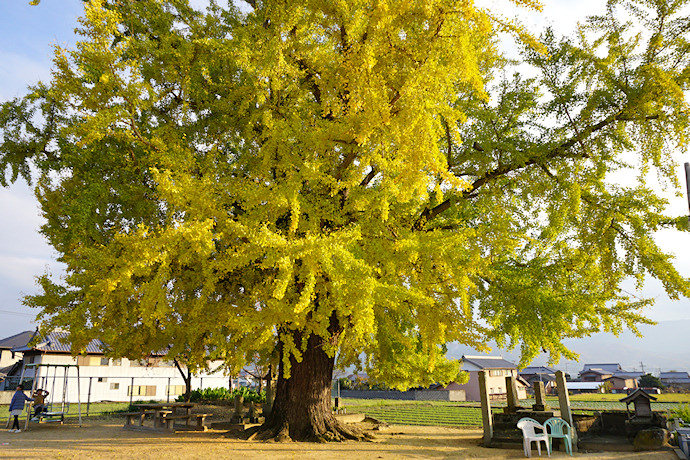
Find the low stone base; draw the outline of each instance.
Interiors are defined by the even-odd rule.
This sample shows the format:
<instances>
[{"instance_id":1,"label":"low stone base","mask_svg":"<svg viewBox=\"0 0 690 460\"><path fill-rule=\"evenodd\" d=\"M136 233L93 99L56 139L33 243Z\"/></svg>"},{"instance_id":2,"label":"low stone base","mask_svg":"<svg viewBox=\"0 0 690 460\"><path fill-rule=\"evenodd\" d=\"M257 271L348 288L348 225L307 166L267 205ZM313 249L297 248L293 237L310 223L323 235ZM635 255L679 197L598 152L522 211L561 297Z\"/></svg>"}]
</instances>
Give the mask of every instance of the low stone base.
<instances>
[{"instance_id":1,"label":"low stone base","mask_svg":"<svg viewBox=\"0 0 690 460\"><path fill-rule=\"evenodd\" d=\"M670 448L670 442L671 436L668 430L661 428L650 428L639 431L636 435L633 441L633 444L635 451L653 450L658 450L664 448Z\"/></svg>"},{"instance_id":2,"label":"low stone base","mask_svg":"<svg viewBox=\"0 0 690 460\"><path fill-rule=\"evenodd\" d=\"M550 407L546 405L542 405L536 404L532 406L532 411L537 412L545 412L550 410Z\"/></svg>"},{"instance_id":3,"label":"low stone base","mask_svg":"<svg viewBox=\"0 0 690 460\"><path fill-rule=\"evenodd\" d=\"M240 417L234 416L230 419L230 423L235 424L247 424L252 423L251 418L249 417Z\"/></svg>"},{"instance_id":4,"label":"low stone base","mask_svg":"<svg viewBox=\"0 0 690 460\"><path fill-rule=\"evenodd\" d=\"M633 446L625 437L615 436L597 436L595 437L581 438L578 443L579 443L580 452L600 452L604 451L609 452L633 452L634 450Z\"/></svg>"},{"instance_id":5,"label":"low stone base","mask_svg":"<svg viewBox=\"0 0 690 460\"><path fill-rule=\"evenodd\" d=\"M243 431L250 428L261 425L254 423L235 423L226 421L224 422L215 422L211 423L210 428L216 430L224 430Z\"/></svg>"},{"instance_id":6,"label":"low stone base","mask_svg":"<svg viewBox=\"0 0 690 460\"><path fill-rule=\"evenodd\" d=\"M557 413L556 411L547 410L543 411L527 410L522 410L515 412L520 418L524 417L528 417L533 419L542 424L548 419L555 416ZM557 414L560 415L560 412Z\"/></svg>"},{"instance_id":7,"label":"low stone base","mask_svg":"<svg viewBox=\"0 0 690 460\"><path fill-rule=\"evenodd\" d=\"M349 414L334 414L335 418L342 423L357 423L361 422L365 420L365 414L361 413L351 413Z\"/></svg>"}]
</instances>

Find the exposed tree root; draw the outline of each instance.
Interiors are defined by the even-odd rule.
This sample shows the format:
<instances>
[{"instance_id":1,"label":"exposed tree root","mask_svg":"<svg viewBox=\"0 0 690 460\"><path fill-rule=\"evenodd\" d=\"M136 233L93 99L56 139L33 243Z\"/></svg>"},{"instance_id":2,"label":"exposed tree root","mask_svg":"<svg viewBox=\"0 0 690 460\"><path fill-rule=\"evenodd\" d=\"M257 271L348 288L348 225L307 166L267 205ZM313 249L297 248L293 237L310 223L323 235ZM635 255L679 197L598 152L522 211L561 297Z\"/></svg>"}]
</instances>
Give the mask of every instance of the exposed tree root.
<instances>
[{"instance_id":1,"label":"exposed tree root","mask_svg":"<svg viewBox=\"0 0 690 460\"><path fill-rule=\"evenodd\" d=\"M322 424L312 424L309 429L297 431L291 430L288 422L283 422L277 426L272 426L265 424L261 426L251 428L245 431L243 438L249 440L256 440L280 442L290 442L294 441L311 442L340 442L348 440L364 441L374 439L371 435L363 431L359 428L355 426L342 423L332 416L325 416ZM316 425L323 425L325 429L317 429Z\"/></svg>"}]
</instances>

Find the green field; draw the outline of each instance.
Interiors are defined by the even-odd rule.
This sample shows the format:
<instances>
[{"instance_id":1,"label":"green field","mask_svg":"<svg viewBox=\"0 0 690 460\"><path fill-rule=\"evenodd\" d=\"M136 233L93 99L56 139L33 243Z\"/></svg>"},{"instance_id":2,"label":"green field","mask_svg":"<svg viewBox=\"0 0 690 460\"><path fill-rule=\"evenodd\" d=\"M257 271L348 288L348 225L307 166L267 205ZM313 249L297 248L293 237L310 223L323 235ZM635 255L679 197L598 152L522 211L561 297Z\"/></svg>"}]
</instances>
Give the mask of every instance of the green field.
<instances>
[{"instance_id":1,"label":"green field","mask_svg":"<svg viewBox=\"0 0 690 460\"><path fill-rule=\"evenodd\" d=\"M479 408L454 405L450 403L423 403L406 401L405 404L381 405L366 406L362 405L354 406L357 412L363 412L368 416L391 424L412 425L443 426L482 426L481 412Z\"/></svg>"},{"instance_id":2,"label":"green field","mask_svg":"<svg viewBox=\"0 0 690 460\"><path fill-rule=\"evenodd\" d=\"M346 408L348 412L363 413L378 420L393 424L439 426L456 426L476 427L482 425L480 406L478 402L452 402L406 401L375 399L371 400L361 399L341 399L341 406ZM618 401L625 396L621 394L609 395L601 394L599 395L578 395L571 397L571 406L576 413L590 413L603 410L625 410L625 404ZM673 410L690 400L690 395L667 394L669 395L657 395L661 401L652 403L653 410ZM505 401L494 401L491 406L496 410L505 406ZM554 408L558 408L558 400L554 398L547 398L547 402ZM533 404L534 400L521 400L521 406L528 407ZM597 396L596 400L590 396Z\"/></svg>"}]
</instances>

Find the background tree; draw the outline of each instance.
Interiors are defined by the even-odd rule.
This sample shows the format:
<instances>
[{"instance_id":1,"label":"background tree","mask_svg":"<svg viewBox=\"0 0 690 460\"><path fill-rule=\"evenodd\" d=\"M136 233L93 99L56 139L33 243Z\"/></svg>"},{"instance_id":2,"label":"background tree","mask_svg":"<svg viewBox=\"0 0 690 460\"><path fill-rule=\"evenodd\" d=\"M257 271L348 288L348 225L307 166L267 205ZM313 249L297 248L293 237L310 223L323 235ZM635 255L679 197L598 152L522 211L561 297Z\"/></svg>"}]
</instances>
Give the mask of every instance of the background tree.
<instances>
[{"instance_id":1,"label":"background tree","mask_svg":"<svg viewBox=\"0 0 690 460\"><path fill-rule=\"evenodd\" d=\"M40 174L37 191L47 223L42 230L68 268L62 283L41 277L42 294L27 298L27 304L41 307L45 328L68 327L75 351L97 336L117 354L139 355L171 345L170 356L185 354L192 367L218 357L236 372L256 354L267 355L277 348L280 358L276 399L264 435L298 439L338 439L361 435L337 423L330 411L330 384L335 362L365 370L372 381L402 388L456 379L458 364L445 359L445 342L456 340L481 349L490 338L507 347L520 346L524 364L544 349L555 359L572 356L561 340L648 322L640 312L650 301L627 297L617 286L627 277L660 279L671 298L690 294L690 287L652 240L654 230L669 226L687 229L687 219L664 216L664 202L646 184L648 171L675 187L671 151L684 149L688 125L685 91L688 85L687 18L677 17L685 2L634 2L626 4L648 33L639 34L617 19L618 2L609 2L608 12L581 29L577 40L558 40L551 31L542 36L542 48L526 47L519 69L531 68L528 79L496 52L496 28L520 30L465 3L445 1L252 2L253 11L245 15L232 7L195 11L184 1L92 2L86 6L81 41L73 52L57 48L53 81L37 85L27 97L4 103L0 115L3 137L0 164L12 181L35 166ZM639 170L635 186L614 185L611 174Z\"/></svg>"},{"instance_id":2,"label":"background tree","mask_svg":"<svg viewBox=\"0 0 690 460\"><path fill-rule=\"evenodd\" d=\"M648 373L643 375L639 379L639 387L644 388L657 388L661 389L665 388L665 387L658 377L656 377Z\"/></svg>"}]
</instances>

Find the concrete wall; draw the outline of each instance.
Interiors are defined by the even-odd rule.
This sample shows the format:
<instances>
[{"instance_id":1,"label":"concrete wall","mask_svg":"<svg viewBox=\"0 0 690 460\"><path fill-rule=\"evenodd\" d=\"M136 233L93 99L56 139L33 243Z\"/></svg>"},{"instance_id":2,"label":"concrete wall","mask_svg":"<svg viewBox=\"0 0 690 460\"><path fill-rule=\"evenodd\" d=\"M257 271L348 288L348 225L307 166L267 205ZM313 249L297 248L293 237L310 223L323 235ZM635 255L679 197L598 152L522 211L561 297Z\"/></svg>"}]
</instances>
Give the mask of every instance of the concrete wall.
<instances>
[{"instance_id":1,"label":"concrete wall","mask_svg":"<svg viewBox=\"0 0 690 460\"><path fill-rule=\"evenodd\" d=\"M340 390L340 397L344 398L363 399L383 399L421 401L465 401L465 390L412 390L403 392L399 391L385 390ZM337 396L337 389L332 392L333 397Z\"/></svg>"},{"instance_id":2,"label":"concrete wall","mask_svg":"<svg viewBox=\"0 0 690 460\"><path fill-rule=\"evenodd\" d=\"M0 405L9 405L11 401L11 399L14 393L14 389L13 391L0 391Z\"/></svg>"}]
</instances>

